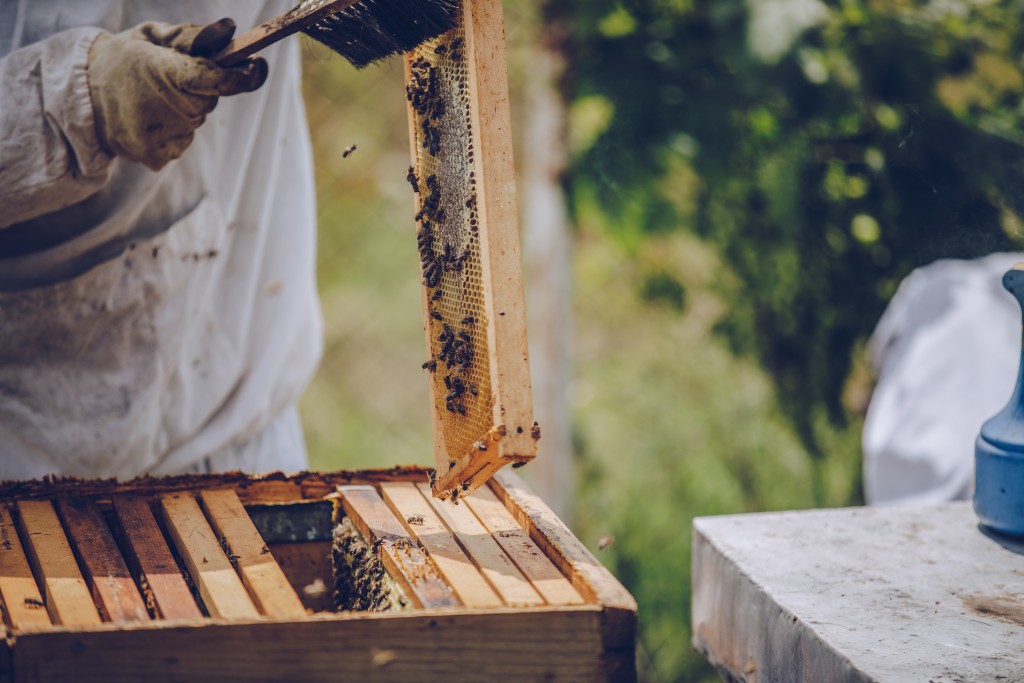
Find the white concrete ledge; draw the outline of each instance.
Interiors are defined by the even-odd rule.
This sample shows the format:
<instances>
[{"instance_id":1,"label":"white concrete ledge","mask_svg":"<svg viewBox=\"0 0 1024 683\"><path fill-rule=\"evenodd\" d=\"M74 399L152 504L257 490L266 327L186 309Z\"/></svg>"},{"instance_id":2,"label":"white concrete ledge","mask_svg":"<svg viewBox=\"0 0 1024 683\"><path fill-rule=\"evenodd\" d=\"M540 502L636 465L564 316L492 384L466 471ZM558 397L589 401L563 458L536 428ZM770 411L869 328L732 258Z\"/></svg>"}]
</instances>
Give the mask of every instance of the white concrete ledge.
<instances>
[{"instance_id":1,"label":"white concrete ledge","mask_svg":"<svg viewBox=\"0 0 1024 683\"><path fill-rule=\"evenodd\" d=\"M715 664L726 680L759 683L800 681L838 683L885 682L956 683L1024 681L1024 558L982 534L969 504L963 503L939 506L894 508L859 508L726 516L694 519L692 620L695 646Z\"/></svg>"}]
</instances>

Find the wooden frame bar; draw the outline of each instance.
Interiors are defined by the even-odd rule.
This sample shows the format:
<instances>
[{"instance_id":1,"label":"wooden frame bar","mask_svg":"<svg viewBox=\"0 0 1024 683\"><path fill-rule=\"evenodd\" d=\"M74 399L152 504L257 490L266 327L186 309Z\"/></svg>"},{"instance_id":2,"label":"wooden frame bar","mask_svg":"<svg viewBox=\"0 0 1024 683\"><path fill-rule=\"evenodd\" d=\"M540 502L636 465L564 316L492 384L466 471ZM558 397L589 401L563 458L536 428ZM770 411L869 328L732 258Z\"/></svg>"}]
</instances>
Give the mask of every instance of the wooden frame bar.
<instances>
[{"instance_id":1,"label":"wooden frame bar","mask_svg":"<svg viewBox=\"0 0 1024 683\"><path fill-rule=\"evenodd\" d=\"M419 548L374 488L369 486L343 486L338 489L344 511L367 541L378 546L378 553L387 570L417 607L426 608L448 607L458 605L459 601L451 588L438 573L436 567Z\"/></svg>"},{"instance_id":2,"label":"wooden frame bar","mask_svg":"<svg viewBox=\"0 0 1024 683\"><path fill-rule=\"evenodd\" d=\"M17 504L19 524L28 559L41 586L46 607L53 623L70 626L85 626L101 623L100 616L53 506L49 501L24 501Z\"/></svg>"},{"instance_id":3,"label":"wooden frame bar","mask_svg":"<svg viewBox=\"0 0 1024 683\"><path fill-rule=\"evenodd\" d=\"M0 505L0 598L3 602L4 613L7 624L13 628L30 630L34 627L47 627L52 625L44 603L16 529L6 506Z\"/></svg>"},{"instance_id":4,"label":"wooden frame bar","mask_svg":"<svg viewBox=\"0 0 1024 683\"><path fill-rule=\"evenodd\" d=\"M202 614L170 550L147 501L134 495L125 495L112 498L113 511L116 522L116 533L120 539L126 561L135 576L147 605L157 618L170 619L192 619L201 618Z\"/></svg>"},{"instance_id":5,"label":"wooden frame bar","mask_svg":"<svg viewBox=\"0 0 1024 683\"><path fill-rule=\"evenodd\" d=\"M171 537L195 581L204 605L211 616L226 619L258 618L259 613L242 582L234 569L195 499L191 494L179 493L162 497L160 503L166 526Z\"/></svg>"},{"instance_id":6,"label":"wooden frame bar","mask_svg":"<svg viewBox=\"0 0 1024 683\"><path fill-rule=\"evenodd\" d=\"M269 617L282 618L304 616L306 612L300 600L249 517L234 491L229 489L204 490L200 495L200 500L214 531L223 541L243 582L260 612Z\"/></svg>"},{"instance_id":7,"label":"wooden frame bar","mask_svg":"<svg viewBox=\"0 0 1024 683\"><path fill-rule=\"evenodd\" d=\"M57 501L58 512L96 604L104 620L118 623L149 620L150 616L133 578L106 523L94 502L88 500L62 498Z\"/></svg>"}]
</instances>

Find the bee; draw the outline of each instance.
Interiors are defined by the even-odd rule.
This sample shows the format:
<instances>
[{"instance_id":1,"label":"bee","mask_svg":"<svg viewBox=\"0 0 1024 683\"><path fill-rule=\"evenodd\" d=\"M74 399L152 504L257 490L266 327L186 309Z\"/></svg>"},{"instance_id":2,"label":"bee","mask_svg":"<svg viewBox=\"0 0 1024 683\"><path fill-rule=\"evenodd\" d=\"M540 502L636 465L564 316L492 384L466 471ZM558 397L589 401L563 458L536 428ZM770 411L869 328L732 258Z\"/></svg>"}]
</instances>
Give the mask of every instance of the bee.
<instances>
[{"instance_id":1,"label":"bee","mask_svg":"<svg viewBox=\"0 0 1024 683\"><path fill-rule=\"evenodd\" d=\"M461 321L462 324L467 325L471 325L475 324L476 319L472 316L465 316Z\"/></svg>"},{"instance_id":2,"label":"bee","mask_svg":"<svg viewBox=\"0 0 1024 683\"><path fill-rule=\"evenodd\" d=\"M479 451L483 452L488 450L488 445L481 441L474 442L474 447Z\"/></svg>"},{"instance_id":3,"label":"bee","mask_svg":"<svg viewBox=\"0 0 1024 683\"><path fill-rule=\"evenodd\" d=\"M516 462L511 465L513 469L516 469L520 468L528 464L525 462Z\"/></svg>"},{"instance_id":4,"label":"bee","mask_svg":"<svg viewBox=\"0 0 1024 683\"><path fill-rule=\"evenodd\" d=\"M458 37L453 40L450 47L454 50L461 48L464 43L464 39L462 37Z\"/></svg>"},{"instance_id":5,"label":"bee","mask_svg":"<svg viewBox=\"0 0 1024 683\"><path fill-rule=\"evenodd\" d=\"M464 481L461 486L462 491L468 491L470 485L469 481Z\"/></svg>"},{"instance_id":6,"label":"bee","mask_svg":"<svg viewBox=\"0 0 1024 683\"><path fill-rule=\"evenodd\" d=\"M464 341L465 342L471 342L471 338L469 334L468 333L464 331L460 331L458 334L458 338Z\"/></svg>"},{"instance_id":7,"label":"bee","mask_svg":"<svg viewBox=\"0 0 1024 683\"><path fill-rule=\"evenodd\" d=\"M446 216L446 212L444 209L440 209L440 210L436 212L434 218L437 222L442 223L445 221Z\"/></svg>"},{"instance_id":8,"label":"bee","mask_svg":"<svg viewBox=\"0 0 1024 683\"><path fill-rule=\"evenodd\" d=\"M456 409L459 415L463 416L467 416L467 411L464 405L460 404L456 404Z\"/></svg>"},{"instance_id":9,"label":"bee","mask_svg":"<svg viewBox=\"0 0 1024 683\"><path fill-rule=\"evenodd\" d=\"M457 499L459 495L460 491L458 488L451 490L450 499L454 505L458 505Z\"/></svg>"},{"instance_id":10,"label":"bee","mask_svg":"<svg viewBox=\"0 0 1024 683\"><path fill-rule=\"evenodd\" d=\"M425 522L424 517L420 515L410 515L406 518L406 522L411 525L423 525Z\"/></svg>"},{"instance_id":11,"label":"bee","mask_svg":"<svg viewBox=\"0 0 1024 683\"><path fill-rule=\"evenodd\" d=\"M436 480L437 474L435 469L429 469L428 472L428 478L429 484L432 488L436 484Z\"/></svg>"},{"instance_id":12,"label":"bee","mask_svg":"<svg viewBox=\"0 0 1024 683\"><path fill-rule=\"evenodd\" d=\"M45 606L44 602L33 598L25 598L24 601L25 606L29 607L38 608Z\"/></svg>"},{"instance_id":13,"label":"bee","mask_svg":"<svg viewBox=\"0 0 1024 683\"><path fill-rule=\"evenodd\" d=\"M446 404L446 409L450 412L454 414L457 411L457 407L454 401L449 400Z\"/></svg>"},{"instance_id":14,"label":"bee","mask_svg":"<svg viewBox=\"0 0 1024 683\"><path fill-rule=\"evenodd\" d=\"M436 371L437 365L437 361L433 359L424 362L421 366L421 368L432 372Z\"/></svg>"},{"instance_id":15,"label":"bee","mask_svg":"<svg viewBox=\"0 0 1024 683\"><path fill-rule=\"evenodd\" d=\"M449 460L448 466L450 470L454 468L456 464L456 461L454 460Z\"/></svg>"},{"instance_id":16,"label":"bee","mask_svg":"<svg viewBox=\"0 0 1024 683\"><path fill-rule=\"evenodd\" d=\"M443 55L446 51L447 49L447 45L445 44L440 44L434 49L434 53L439 55Z\"/></svg>"},{"instance_id":17,"label":"bee","mask_svg":"<svg viewBox=\"0 0 1024 683\"><path fill-rule=\"evenodd\" d=\"M343 158L348 158L351 154L357 150L357 145L351 144L343 150L342 155Z\"/></svg>"},{"instance_id":18,"label":"bee","mask_svg":"<svg viewBox=\"0 0 1024 683\"><path fill-rule=\"evenodd\" d=\"M443 294L443 292L441 289L437 289L431 297L431 301L436 301L442 298Z\"/></svg>"},{"instance_id":19,"label":"bee","mask_svg":"<svg viewBox=\"0 0 1024 683\"><path fill-rule=\"evenodd\" d=\"M426 286L430 288L436 287L440 282L442 273L440 268L436 262L431 262L429 266L424 272L425 282Z\"/></svg>"},{"instance_id":20,"label":"bee","mask_svg":"<svg viewBox=\"0 0 1024 683\"><path fill-rule=\"evenodd\" d=\"M412 187L414 193L419 193L419 183L413 166L410 166L407 174L406 179Z\"/></svg>"},{"instance_id":21,"label":"bee","mask_svg":"<svg viewBox=\"0 0 1024 683\"><path fill-rule=\"evenodd\" d=\"M470 393L474 396L478 396L478 389L475 383L470 383L468 388Z\"/></svg>"},{"instance_id":22,"label":"bee","mask_svg":"<svg viewBox=\"0 0 1024 683\"><path fill-rule=\"evenodd\" d=\"M429 316L433 319L440 321L441 321L445 320L441 314L434 310L430 310L429 312Z\"/></svg>"},{"instance_id":23,"label":"bee","mask_svg":"<svg viewBox=\"0 0 1024 683\"><path fill-rule=\"evenodd\" d=\"M541 437L541 429L538 423L534 422L531 429L531 438L538 441Z\"/></svg>"}]
</instances>

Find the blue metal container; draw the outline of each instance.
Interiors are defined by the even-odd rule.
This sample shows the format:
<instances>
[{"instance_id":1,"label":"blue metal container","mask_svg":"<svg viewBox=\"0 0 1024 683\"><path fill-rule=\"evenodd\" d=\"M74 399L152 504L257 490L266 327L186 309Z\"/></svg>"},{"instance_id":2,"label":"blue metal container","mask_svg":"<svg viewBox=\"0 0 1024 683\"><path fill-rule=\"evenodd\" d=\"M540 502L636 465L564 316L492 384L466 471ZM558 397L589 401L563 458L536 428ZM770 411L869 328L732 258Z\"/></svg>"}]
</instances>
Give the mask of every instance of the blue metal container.
<instances>
[{"instance_id":1,"label":"blue metal container","mask_svg":"<svg viewBox=\"0 0 1024 683\"><path fill-rule=\"evenodd\" d=\"M1012 536L1024 536L1024 350L1013 395L1002 411L984 423L976 443L976 468L974 508L982 524L997 532ZM1003 276L1003 285L1016 298L1024 314L1024 264L1017 264Z\"/></svg>"}]
</instances>

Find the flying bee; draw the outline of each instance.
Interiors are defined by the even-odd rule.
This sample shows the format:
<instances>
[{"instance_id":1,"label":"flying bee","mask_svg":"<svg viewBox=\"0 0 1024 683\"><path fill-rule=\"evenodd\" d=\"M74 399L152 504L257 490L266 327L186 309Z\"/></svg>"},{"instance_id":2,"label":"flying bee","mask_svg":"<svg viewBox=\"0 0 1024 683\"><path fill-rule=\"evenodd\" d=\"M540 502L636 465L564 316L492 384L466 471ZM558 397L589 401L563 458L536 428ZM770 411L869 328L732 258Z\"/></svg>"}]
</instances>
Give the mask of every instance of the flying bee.
<instances>
[{"instance_id":1,"label":"flying bee","mask_svg":"<svg viewBox=\"0 0 1024 683\"><path fill-rule=\"evenodd\" d=\"M351 154L357 150L357 144L351 144L343 150L342 155L343 158L348 158Z\"/></svg>"}]
</instances>

